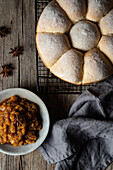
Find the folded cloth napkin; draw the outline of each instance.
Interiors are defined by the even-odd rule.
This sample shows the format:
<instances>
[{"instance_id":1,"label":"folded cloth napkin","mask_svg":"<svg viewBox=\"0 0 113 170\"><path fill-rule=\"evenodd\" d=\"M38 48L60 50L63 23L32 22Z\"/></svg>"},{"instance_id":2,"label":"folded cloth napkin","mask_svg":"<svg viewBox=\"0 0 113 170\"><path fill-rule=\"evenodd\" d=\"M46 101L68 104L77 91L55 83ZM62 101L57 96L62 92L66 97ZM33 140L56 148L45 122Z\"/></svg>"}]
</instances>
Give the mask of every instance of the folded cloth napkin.
<instances>
[{"instance_id":1,"label":"folded cloth napkin","mask_svg":"<svg viewBox=\"0 0 113 170\"><path fill-rule=\"evenodd\" d=\"M113 160L113 76L104 81L84 92L80 96L75 102L71 108L67 119L57 121L52 127L48 136L46 140L39 149L45 159L49 163L57 163L55 170L104 170Z\"/></svg>"}]
</instances>

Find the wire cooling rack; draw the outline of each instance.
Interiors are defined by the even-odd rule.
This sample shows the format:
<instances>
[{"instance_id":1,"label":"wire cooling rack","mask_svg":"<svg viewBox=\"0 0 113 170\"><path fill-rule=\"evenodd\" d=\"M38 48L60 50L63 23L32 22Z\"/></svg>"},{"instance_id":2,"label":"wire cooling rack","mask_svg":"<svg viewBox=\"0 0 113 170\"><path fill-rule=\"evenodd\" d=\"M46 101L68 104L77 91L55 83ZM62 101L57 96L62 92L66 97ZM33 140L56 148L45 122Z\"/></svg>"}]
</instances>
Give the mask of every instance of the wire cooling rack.
<instances>
[{"instance_id":1,"label":"wire cooling rack","mask_svg":"<svg viewBox=\"0 0 113 170\"><path fill-rule=\"evenodd\" d=\"M62 80L61 80L52 74L44 65L38 54L38 51L37 53L37 88L38 92L46 94L46 93L49 94L80 94L85 90L91 86L93 85L75 85L68 83L67 83ZM37 0L35 1L36 3L36 26L38 21L38 20L43 10L51 0Z\"/></svg>"}]
</instances>

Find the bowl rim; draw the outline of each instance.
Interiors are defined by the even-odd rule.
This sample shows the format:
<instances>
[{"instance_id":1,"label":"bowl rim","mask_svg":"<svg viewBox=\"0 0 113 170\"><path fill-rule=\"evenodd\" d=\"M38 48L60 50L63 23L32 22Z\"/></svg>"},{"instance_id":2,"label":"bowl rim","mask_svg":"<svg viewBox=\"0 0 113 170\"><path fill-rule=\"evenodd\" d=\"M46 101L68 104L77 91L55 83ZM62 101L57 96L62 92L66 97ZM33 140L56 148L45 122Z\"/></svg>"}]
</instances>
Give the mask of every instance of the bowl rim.
<instances>
[{"instance_id":1,"label":"bowl rim","mask_svg":"<svg viewBox=\"0 0 113 170\"><path fill-rule=\"evenodd\" d=\"M32 152L38 148L40 145L41 147L42 142L43 143L47 136L49 131L50 125L50 119L48 110L44 102L43 101L38 95L31 91L27 89L23 88L7 88L9 89L0 90L0 96L2 92L3 93L4 91L4 93L11 90L23 90L31 94L37 98L38 98L38 99L42 104L44 108L45 106L46 111L46 115L48 120L47 124L48 122L48 129L47 127L46 132L43 139L38 146L35 147L31 150L29 150L24 153L25 152L21 153L15 153L11 151L4 151L4 149L0 148L0 152L1 152L8 155L16 156L25 155ZM22 147L16 146L20 148ZM27 99L26 96L25 98ZM7 145L9 144L4 144ZM37 102L36 104L38 104ZM32 144L33 146L33 143ZM24 148L24 145L23 146Z\"/></svg>"}]
</instances>

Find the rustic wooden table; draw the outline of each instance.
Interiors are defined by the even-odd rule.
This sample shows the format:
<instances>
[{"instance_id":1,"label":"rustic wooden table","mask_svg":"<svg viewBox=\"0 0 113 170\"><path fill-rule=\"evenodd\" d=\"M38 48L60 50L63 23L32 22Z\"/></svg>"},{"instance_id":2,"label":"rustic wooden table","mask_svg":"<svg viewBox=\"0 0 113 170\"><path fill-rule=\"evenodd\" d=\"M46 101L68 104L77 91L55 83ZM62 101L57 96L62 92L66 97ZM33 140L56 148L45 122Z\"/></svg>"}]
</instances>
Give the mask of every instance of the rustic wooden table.
<instances>
[{"instance_id":1,"label":"rustic wooden table","mask_svg":"<svg viewBox=\"0 0 113 170\"><path fill-rule=\"evenodd\" d=\"M2 78L1 74L0 77L0 90L1 90L14 87L22 87L28 89L29 89L34 92L37 93L36 88L36 60L35 37L35 0L0 0L0 27L5 26L10 29L10 33L5 37L2 39L0 39L0 66L6 64L11 64L14 69L12 73L12 75L7 78ZM18 169L27 170L53 170L55 169L55 165L48 165L46 161L43 158L37 148L35 151L31 153L24 156L10 156L0 153L0 170L20 170ZM58 119L63 118L67 115L70 107L74 101L78 96L78 95L74 94L76 95L58 95L40 96L44 99L46 98L48 101L48 108L50 115L51 121L54 121ZM13 48L18 46L22 46L24 47L24 51L22 56L18 57L13 57L9 54L10 48ZM113 169L112 168L111 166L109 170Z\"/></svg>"}]
</instances>

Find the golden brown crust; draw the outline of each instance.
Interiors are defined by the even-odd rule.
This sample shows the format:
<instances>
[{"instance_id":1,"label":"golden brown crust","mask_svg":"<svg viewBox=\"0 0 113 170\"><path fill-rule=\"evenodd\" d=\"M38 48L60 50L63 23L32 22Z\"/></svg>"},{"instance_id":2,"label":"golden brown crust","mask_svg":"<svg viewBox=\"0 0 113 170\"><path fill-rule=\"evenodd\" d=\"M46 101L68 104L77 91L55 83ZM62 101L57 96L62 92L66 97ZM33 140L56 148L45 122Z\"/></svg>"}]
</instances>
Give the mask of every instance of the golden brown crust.
<instances>
[{"instance_id":1,"label":"golden brown crust","mask_svg":"<svg viewBox=\"0 0 113 170\"><path fill-rule=\"evenodd\" d=\"M41 57L40 51L37 44L37 40L38 32L36 35L36 44L38 52L39 55L42 61L47 68L48 68L48 67L44 61L42 55Z\"/></svg>"},{"instance_id":2,"label":"golden brown crust","mask_svg":"<svg viewBox=\"0 0 113 170\"><path fill-rule=\"evenodd\" d=\"M99 45L98 45L101 51L109 58L112 63L113 63L113 35L109 36L106 35L107 36L103 35L105 36L102 36L101 41L100 39Z\"/></svg>"},{"instance_id":3,"label":"golden brown crust","mask_svg":"<svg viewBox=\"0 0 113 170\"><path fill-rule=\"evenodd\" d=\"M94 82L94 81L87 83L83 83L82 81L82 85L88 85L97 83L104 80L112 75L113 73L111 73L111 74L107 76L107 77Z\"/></svg>"},{"instance_id":4,"label":"golden brown crust","mask_svg":"<svg viewBox=\"0 0 113 170\"><path fill-rule=\"evenodd\" d=\"M113 9L111 10L110 10L108 14L107 14L101 19L99 23L100 29L103 35L106 35L113 34Z\"/></svg>"}]
</instances>

